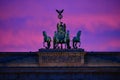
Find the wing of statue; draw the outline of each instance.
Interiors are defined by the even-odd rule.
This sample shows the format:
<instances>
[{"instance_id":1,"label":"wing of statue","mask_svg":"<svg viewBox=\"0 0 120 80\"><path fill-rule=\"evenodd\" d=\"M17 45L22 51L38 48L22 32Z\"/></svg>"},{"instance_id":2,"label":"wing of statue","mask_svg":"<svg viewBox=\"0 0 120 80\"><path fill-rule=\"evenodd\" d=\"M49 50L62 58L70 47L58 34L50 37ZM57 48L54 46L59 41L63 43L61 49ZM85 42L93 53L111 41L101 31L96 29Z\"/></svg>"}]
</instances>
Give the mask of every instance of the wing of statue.
<instances>
[{"instance_id":1,"label":"wing of statue","mask_svg":"<svg viewBox=\"0 0 120 80\"><path fill-rule=\"evenodd\" d=\"M63 13L64 9L63 9L59 12L62 13Z\"/></svg>"},{"instance_id":2,"label":"wing of statue","mask_svg":"<svg viewBox=\"0 0 120 80\"><path fill-rule=\"evenodd\" d=\"M64 9L60 10L55 9L57 10L55 11L59 14L63 13Z\"/></svg>"},{"instance_id":3,"label":"wing of statue","mask_svg":"<svg viewBox=\"0 0 120 80\"><path fill-rule=\"evenodd\" d=\"M56 12L60 14L59 10L56 9Z\"/></svg>"}]
</instances>

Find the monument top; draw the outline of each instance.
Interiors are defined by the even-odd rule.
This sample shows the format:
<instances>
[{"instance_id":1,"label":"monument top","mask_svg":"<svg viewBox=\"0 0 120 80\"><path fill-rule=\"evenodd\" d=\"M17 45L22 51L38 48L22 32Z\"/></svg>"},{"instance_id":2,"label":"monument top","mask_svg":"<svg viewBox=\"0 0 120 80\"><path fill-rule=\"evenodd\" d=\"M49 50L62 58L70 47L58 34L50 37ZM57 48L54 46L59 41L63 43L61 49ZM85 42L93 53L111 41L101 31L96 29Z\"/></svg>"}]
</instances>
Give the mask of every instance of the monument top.
<instances>
[{"instance_id":1,"label":"monument top","mask_svg":"<svg viewBox=\"0 0 120 80\"><path fill-rule=\"evenodd\" d=\"M53 49L70 49L73 47L73 49L82 49L80 47L81 43L80 39L81 33L81 31L79 30L76 35L75 38L74 36L72 40L71 40L69 35L70 35L70 31L66 29L66 24L62 22L61 21L62 17L63 18L62 12L63 14L64 9L60 10L55 9L57 10L56 11L58 14L58 19L60 19L60 20L57 24L57 29L54 33L53 40L50 39L52 38L48 36L46 32L47 31L43 31L44 40L43 45L46 49L49 49L51 46L51 41L53 41ZM70 46L70 41L73 41L72 42L72 47ZM63 47L63 43L65 45L64 48ZM46 42L46 46L45 44Z\"/></svg>"}]
</instances>

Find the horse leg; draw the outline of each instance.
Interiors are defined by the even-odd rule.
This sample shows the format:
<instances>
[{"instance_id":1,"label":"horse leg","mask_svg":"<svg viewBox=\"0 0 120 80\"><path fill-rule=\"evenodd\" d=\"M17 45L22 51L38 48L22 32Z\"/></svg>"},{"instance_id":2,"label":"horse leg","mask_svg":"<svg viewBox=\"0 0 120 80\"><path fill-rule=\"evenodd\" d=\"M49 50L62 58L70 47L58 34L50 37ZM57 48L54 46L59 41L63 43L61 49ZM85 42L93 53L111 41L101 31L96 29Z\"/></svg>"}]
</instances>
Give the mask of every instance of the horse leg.
<instances>
[{"instance_id":1,"label":"horse leg","mask_svg":"<svg viewBox=\"0 0 120 80\"><path fill-rule=\"evenodd\" d=\"M66 46L68 50L69 48L69 43L67 41Z\"/></svg>"},{"instance_id":2,"label":"horse leg","mask_svg":"<svg viewBox=\"0 0 120 80\"><path fill-rule=\"evenodd\" d=\"M71 49L70 43L70 39L68 42L68 48Z\"/></svg>"},{"instance_id":3,"label":"horse leg","mask_svg":"<svg viewBox=\"0 0 120 80\"><path fill-rule=\"evenodd\" d=\"M81 46L81 42L79 42L79 48Z\"/></svg>"},{"instance_id":4,"label":"horse leg","mask_svg":"<svg viewBox=\"0 0 120 80\"><path fill-rule=\"evenodd\" d=\"M63 49L62 42L61 44L61 49Z\"/></svg>"},{"instance_id":5,"label":"horse leg","mask_svg":"<svg viewBox=\"0 0 120 80\"><path fill-rule=\"evenodd\" d=\"M75 49L77 49L77 42L75 42Z\"/></svg>"},{"instance_id":6,"label":"horse leg","mask_svg":"<svg viewBox=\"0 0 120 80\"><path fill-rule=\"evenodd\" d=\"M73 40L73 47L75 50L75 42Z\"/></svg>"},{"instance_id":7,"label":"horse leg","mask_svg":"<svg viewBox=\"0 0 120 80\"><path fill-rule=\"evenodd\" d=\"M48 42L47 44L48 48L47 46L48 50L50 47L50 42Z\"/></svg>"},{"instance_id":8,"label":"horse leg","mask_svg":"<svg viewBox=\"0 0 120 80\"><path fill-rule=\"evenodd\" d=\"M55 50L57 48L58 49L59 48L59 44L57 42L55 45Z\"/></svg>"},{"instance_id":9,"label":"horse leg","mask_svg":"<svg viewBox=\"0 0 120 80\"><path fill-rule=\"evenodd\" d=\"M55 45L58 50L59 47L59 43L55 43L57 44Z\"/></svg>"},{"instance_id":10,"label":"horse leg","mask_svg":"<svg viewBox=\"0 0 120 80\"><path fill-rule=\"evenodd\" d=\"M53 40L53 49L56 49L56 45L55 47L56 44Z\"/></svg>"},{"instance_id":11,"label":"horse leg","mask_svg":"<svg viewBox=\"0 0 120 80\"><path fill-rule=\"evenodd\" d=\"M67 45L67 49L68 49L72 48L70 46L70 41L69 41L65 44Z\"/></svg>"},{"instance_id":12,"label":"horse leg","mask_svg":"<svg viewBox=\"0 0 120 80\"><path fill-rule=\"evenodd\" d=\"M65 49L67 49L67 43L65 43Z\"/></svg>"},{"instance_id":13,"label":"horse leg","mask_svg":"<svg viewBox=\"0 0 120 80\"><path fill-rule=\"evenodd\" d=\"M46 49L50 48L49 47L49 42L47 42L47 46Z\"/></svg>"}]
</instances>

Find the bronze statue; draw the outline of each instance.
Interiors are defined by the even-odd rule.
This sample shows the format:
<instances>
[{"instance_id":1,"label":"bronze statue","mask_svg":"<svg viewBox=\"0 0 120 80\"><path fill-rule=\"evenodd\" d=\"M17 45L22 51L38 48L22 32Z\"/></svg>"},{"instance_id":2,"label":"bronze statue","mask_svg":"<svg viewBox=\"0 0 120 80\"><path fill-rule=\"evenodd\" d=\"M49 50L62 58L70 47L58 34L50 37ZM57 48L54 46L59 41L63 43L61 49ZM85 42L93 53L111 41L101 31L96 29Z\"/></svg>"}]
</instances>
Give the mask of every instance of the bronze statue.
<instances>
[{"instance_id":1,"label":"bronze statue","mask_svg":"<svg viewBox=\"0 0 120 80\"><path fill-rule=\"evenodd\" d=\"M69 32L68 30L66 34L66 24L62 22L61 23L62 16L63 18L62 14L64 10L56 10L58 14L58 19L59 17L60 21L61 22L57 23L57 31L55 31L53 41L53 47L54 49L59 48L60 48L59 45L60 43L61 45L61 49L63 49L63 45L64 43L66 47L67 45L67 49L70 49L70 41Z\"/></svg>"},{"instance_id":2,"label":"bronze statue","mask_svg":"<svg viewBox=\"0 0 120 80\"><path fill-rule=\"evenodd\" d=\"M49 49L51 45L50 42L51 44L51 37L47 36L47 34L44 30L43 32L44 39L43 46L47 49ZM45 46L45 43L47 43L47 46Z\"/></svg>"},{"instance_id":3,"label":"bronze statue","mask_svg":"<svg viewBox=\"0 0 120 80\"><path fill-rule=\"evenodd\" d=\"M62 14L64 10L64 9L60 10L56 10L56 12L59 14L58 17L60 20L63 18Z\"/></svg>"},{"instance_id":4,"label":"bronze statue","mask_svg":"<svg viewBox=\"0 0 120 80\"><path fill-rule=\"evenodd\" d=\"M67 49L68 49L72 48L70 46L70 41L69 30L67 30L67 33L65 35L65 40Z\"/></svg>"},{"instance_id":5,"label":"bronze statue","mask_svg":"<svg viewBox=\"0 0 120 80\"><path fill-rule=\"evenodd\" d=\"M73 44L73 48L76 49L78 48L77 45L77 43L79 43L79 47L80 47L81 43L80 41L81 31L78 31L76 36L72 38L74 39L72 39Z\"/></svg>"},{"instance_id":6,"label":"bronze statue","mask_svg":"<svg viewBox=\"0 0 120 80\"><path fill-rule=\"evenodd\" d=\"M65 48L68 49L70 49L71 48L70 43L70 34L68 29L66 32L66 24L61 21L61 20L63 17L62 12L63 14L64 9L60 10L56 10L56 11L58 14L58 19L60 19L60 20L57 24L57 29L54 33L53 42L53 49L59 49L59 48L63 49L63 44L65 44ZM81 44L80 39L81 31L78 31L76 35L72 40L74 50L75 49L77 49L78 48L77 43L79 43L79 48ZM45 31L43 31L44 41L43 46L47 49L49 49L51 45L51 38L48 36L47 35ZM45 41L47 44L47 46L45 46Z\"/></svg>"}]
</instances>

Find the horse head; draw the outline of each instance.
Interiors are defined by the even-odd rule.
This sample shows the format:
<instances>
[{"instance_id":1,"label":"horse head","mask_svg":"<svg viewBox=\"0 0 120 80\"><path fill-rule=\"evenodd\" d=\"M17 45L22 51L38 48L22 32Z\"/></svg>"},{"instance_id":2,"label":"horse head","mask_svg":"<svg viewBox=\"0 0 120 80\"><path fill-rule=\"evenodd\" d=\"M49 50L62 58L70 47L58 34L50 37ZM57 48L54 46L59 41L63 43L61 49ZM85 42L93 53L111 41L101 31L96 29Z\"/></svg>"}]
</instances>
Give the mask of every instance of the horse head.
<instances>
[{"instance_id":1,"label":"horse head","mask_svg":"<svg viewBox=\"0 0 120 80\"><path fill-rule=\"evenodd\" d=\"M77 33L77 37L80 37L81 33L80 29Z\"/></svg>"},{"instance_id":2,"label":"horse head","mask_svg":"<svg viewBox=\"0 0 120 80\"><path fill-rule=\"evenodd\" d=\"M46 37L47 36L46 31L43 31L43 36Z\"/></svg>"}]
</instances>

